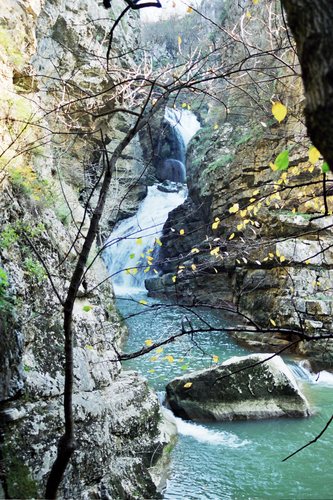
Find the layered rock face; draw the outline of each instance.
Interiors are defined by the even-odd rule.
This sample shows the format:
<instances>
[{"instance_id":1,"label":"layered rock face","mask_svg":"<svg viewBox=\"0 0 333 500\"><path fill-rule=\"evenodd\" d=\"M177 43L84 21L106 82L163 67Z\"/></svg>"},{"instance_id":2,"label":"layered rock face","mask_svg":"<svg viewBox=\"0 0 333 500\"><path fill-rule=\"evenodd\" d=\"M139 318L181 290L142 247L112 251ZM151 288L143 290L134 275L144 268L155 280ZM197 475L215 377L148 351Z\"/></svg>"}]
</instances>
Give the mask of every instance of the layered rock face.
<instances>
[{"instance_id":1,"label":"layered rock face","mask_svg":"<svg viewBox=\"0 0 333 500\"><path fill-rule=\"evenodd\" d=\"M233 88L220 93L230 113L225 115L225 108L212 103L204 125L191 142L186 162L189 197L183 205L171 213L165 226L161 256L163 277L146 281L150 294L172 296L186 304L205 303L234 310L233 321L236 325L243 323L238 311L254 320L266 333L258 331L234 334L238 339L256 349L280 349L296 338L278 331L279 327L293 329L310 334L329 334L332 330L333 295L331 285L333 275L331 174L322 175L321 167L322 161L308 153L310 146L302 120L302 83L288 70L288 55L284 67L279 68L273 87L270 83L263 87L254 73L251 80L244 71L242 78L246 83L241 88L235 78ZM332 341L300 342L292 347L300 353L310 355L320 365L333 366ZM261 41L260 27L265 26L265 18L256 13L249 24L248 39L255 36ZM273 117L271 100L282 100L288 108L286 118L280 123ZM237 55L237 48L226 54L225 65ZM229 19L228 29L237 22ZM182 227L186 233L180 238L179 232ZM280 79L282 73L286 79L284 85ZM279 12L275 21L279 25ZM252 96L257 95L256 104Z\"/></svg>"},{"instance_id":2,"label":"layered rock face","mask_svg":"<svg viewBox=\"0 0 333 500\"><path fill-rule=\"evenodd\" d=\"M46 479L56 456L58 440L63 433L64 349L62 309L59 302L64 299L89 220L89 213L99 194L91 189L101 172L102 139L111 152L126 132L131 121L122 116L111 119L107 112L119 104L114 89L122 69L129 71L136 59L128 56L117 60L120 70L106 77L106 44L112 21L122 8L121 2L112 2L113 10L107 12L95 1L48 1L28 0L24 2L9 1L3 6L0 30L1 119L0 124L1 153L0 164L0 326L2 339L0 348L1 450L1 495L11 498L43 498ZM106 282L100 285L108 273L94 249L74 307L74 413L77 448L59 492L61 498L157 498L156 487L148 470L161 455L164 443L169 440L169 431L164 428L157 398L149 389L145 381L133 372L122 372L116 352L124 332L115 308L112 287ZM101 229L107 235L117 217L130 215L145 192L142 179L143 168L139 143L135 140L119 160ZM128 52L137 45L137 14L130 14L127 21L117 29L113 57ZM131 198L120 202L130 188Z\"/></svg>"},{"instance_id":3,"label":"layered rock face","mask_svg":"<svg viewBox=\"0 0 333 500\"><path fill-rule=\"evenodd\" d=\"M292 373L279 356L275 356L271 360L269 354L258 354L249 356L232 358L216 367L196 372L172 380L166 387L168 403L176 415L186 419L205 421L215 421L270 418L283 417L305 417L309 415L309 407L307 401L298 388L296 381Z\"/></svg>"}]
</instances>

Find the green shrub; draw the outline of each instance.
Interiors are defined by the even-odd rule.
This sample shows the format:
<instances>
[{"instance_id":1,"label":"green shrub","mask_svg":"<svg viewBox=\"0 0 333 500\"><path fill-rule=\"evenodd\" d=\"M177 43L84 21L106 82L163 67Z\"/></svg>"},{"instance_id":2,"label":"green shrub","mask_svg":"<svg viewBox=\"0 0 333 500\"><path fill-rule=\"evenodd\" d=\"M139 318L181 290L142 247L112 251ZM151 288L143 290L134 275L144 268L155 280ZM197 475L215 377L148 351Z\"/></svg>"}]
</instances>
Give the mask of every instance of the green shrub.
<instances>
[{"instance_id":1,"label":"green shrub","mask_svg":"<svg viewBox=\"0 0 333 500\"><path fill-rule=\"evenodd\" d=\"M32 278L36 280L38 284L39 284L44 281L47 277L46 273L43 266L36 260L31 257L27 257L24 261L24 268L27 275Z\"/></svg>"},{"instance_id":2,"label":"green shrub","mask_svg":"<svg viewBox=\"0 0 333 500\"><path fill-rule=\"evenodd\" d=\"M49 205L53 197L52 192L50 185L48 181L40 178L37 174L32 167L27 165L23 167L21 166L11 167L9 170L9 178L12 185L18 190L22 193L30 197L36 201L42 201L44 205Z\"/></svg>"},{"instance_id":3,"label":"green shrub","mask_svg":"<svg viewBox=\"0 0 333 500\"><path fill-rule=\"evenodd\" d=\"M18 241L19 237L19 235L16 230L15 226L11 224L7 224L4 229L0 234L0 248L3 249L7 249L9 248Z\"/></svg>"}]
</instances>

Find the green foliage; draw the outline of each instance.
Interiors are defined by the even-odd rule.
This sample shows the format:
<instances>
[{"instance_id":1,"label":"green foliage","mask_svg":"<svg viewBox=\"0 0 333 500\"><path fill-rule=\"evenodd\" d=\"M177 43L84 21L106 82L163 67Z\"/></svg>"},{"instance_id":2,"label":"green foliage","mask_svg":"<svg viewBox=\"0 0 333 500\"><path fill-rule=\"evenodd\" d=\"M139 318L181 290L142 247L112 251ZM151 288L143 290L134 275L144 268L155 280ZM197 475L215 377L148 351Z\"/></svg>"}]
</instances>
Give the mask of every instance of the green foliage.
<instances>
[{"instance_id":1,"label":"green foliage","mask_svg":"<svg viewBox=\"0 0 333 500\"><path fill-rule=\"evenodd\" d=\"M289 166L289 151L287 150L285 150L281 152L277 157L274 164L275 164L277 170L287 170Z\"/></svg>"},{"instance_id":2,"label":"green foliage","mask_svg":"<svg viewBox=\"0 0 333 500\"><path fill-rule=\"evenodd\" d=\"M245 134L238 139L235 144L237 145L235 146L239 146L246 143L251 140L253 136L252 132L249 132Z\"/></svg>"},{"instance_id":3,"label":"green foliage","mask_svg":"<svg viewBox=\"0 0 333 500\"><path fill-rule=\"evenodd\" d=\"M36 260L31 257L27 257L24 261L23 265L24 265L25 272L39 284L44 281L47 277L46 273L42 265Z\"/></svg>"},{"instance_id":4,"label":"green foliage","mask_svg":"<svg viewBox=\"0 0 333 500\"><path fill-rule=\"evenodd\" d=\"M213 172L218 169L226 166L233 161L235 155L231 154L226 154L221 156L216 160L208 165L206 169L205 168L205 173Z\"/></svg>"},{"instance_id":5,"label":"green foliage","mask_svg":"<svg viewBox=\"0 0 333 500\"><path fill-rule=\"evenodd\" d=\"M21 221L16 222L7 224L4 229L0 234L0 249L8 249L12 247L20 238L21 233L24 233L31 238L35 238L40 236L45 230L45 227L43 223L39 223L34 225L27 224Z\"/></svg>"},{"instance_id":6,"label":"green foliage","mask_svg":"<svg viewBox=\"0 0 333 500\"><path fill-rule=\"evenodd\" d=\"M7 224L4 229L0 234L0 248L3 249L7 249L9 248L17 242L19 238L19 235L16 230L14 225L10 224Z\"/></svg>"},{"instance_id":7,"label":"green foliage","mask_svg":"<svg viewBox=\"0 0 333 500\"><path fill-rule=\"evenodd\" d=\"M328 166L327 162L324 162L322 165L322 172L324 173L328 173L330 171L329 164Z\"/></svg>"},{"instance_id":8,"label":"green foliage","mask_svg":"<svg viewBox=\"0 0 333 500\"><path fill-rule=\"evenodd\" d=\"M40 178L31 166L19 166L15 167L11 167L9 170L9 177L10 181L15 188L20 192L30 197L36 201L42 201L44 205L49 205L53 197L52 193L51 188L48 181Z\"/></svg>"},{"instance_id":9,"label":"green foliage","mask_svg":"<svg viewBox=\"0 0 333 500\"><path fill-rule=\"evenodd\" d=\"M37 498L37 487L36 482L32 479L29 468L20 460L16 457L10 457L7 451L5 459L5 465L7 470L6 479L7 486L9 497L12 498L22 499Z\"/></svg>"},{"instance_id":10,"label":"green foliage","mask_svg":"<svg viewBox=\"0 0 333 500\"><path fill-rule=\"evenodd\" d=\"M55 206L54 207L54 211L58 219L61 221L64 226L68 226L70 221L70 217L71 217L70 211L66 203L62 202L56 202Z\"/></svg>"},{"instance_id":11,"label":"green foliage","mask_svg":"<svg viewBox=\"0 0 333 500\"><path fill-rule=\"evenodd\" d=\"M1 266L0 269L0 300L4 297L7 291L7 289L9 285L8 277L6 272Z\"/></svg>"},{"instance_id":12,"label":"green foliage","mask_svg":"<svg viewBox=\"0 0 333 500\"><path fill-rule=\"evenodd\" d=\"M92 309L92 306L90 305L86 305L82 307L83 311L88 312Z\"/></svg>"},{"instance_id":13,"label":"green foliage","mask_svg":"<svg viewBox=\"0 0 333 500\"><path fill-rule=\"evenodd\" d=\"M6 320L9 314L13 313L13 301L12 297L8 294L9 283L8 276L5 270L0 266L0 318L2 322L2 326L5 327L6 325Z\"/></svg>"}]
</instances>

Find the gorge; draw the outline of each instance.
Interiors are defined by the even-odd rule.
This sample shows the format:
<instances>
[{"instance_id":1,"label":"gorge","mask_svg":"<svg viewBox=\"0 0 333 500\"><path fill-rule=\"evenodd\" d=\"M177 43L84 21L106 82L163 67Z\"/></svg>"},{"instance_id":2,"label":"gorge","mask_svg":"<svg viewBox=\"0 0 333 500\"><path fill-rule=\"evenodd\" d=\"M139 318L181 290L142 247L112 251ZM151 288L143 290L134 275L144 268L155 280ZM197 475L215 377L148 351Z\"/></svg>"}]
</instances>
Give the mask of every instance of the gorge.
<instances>
[{"instance_id":1,"label":"gorge","mask_svg":"<svg viewBox=\"0 0 333 500\"><path fill-rule=\"evenodd\" d=\"M275 498L330 498L333 484L328 474L332 435L327 431L316 443L286 462L281 461L320 433L332 415L332 216L332 177L326 162L307 137L303 117L304 100L297 57L278 2L214 0L210 5L199 1L184 7L180 15L170 1L170 14L148 9L142 24L138 10L127 8L123 0L113 0L107 11L101 1L15 0L6 3L0 18L0 79L2 87L0 118L0 287L1 371L0 498L43 498L53 464L61 447L61 436L74 435L75 447L58 490L58 498L166 499ZM190 391L196 370L210 370L235 356L247 356L254 351L261 358L281 354L309 403L310 418L250 420L200 423L175 417L165 405L165 387L180 375ZM70 336L63 319L70 311ZM112 38L110 57L106 56L111 28ZM72 403L63 405L70 392Z\"/></svg>"}]
</instances>

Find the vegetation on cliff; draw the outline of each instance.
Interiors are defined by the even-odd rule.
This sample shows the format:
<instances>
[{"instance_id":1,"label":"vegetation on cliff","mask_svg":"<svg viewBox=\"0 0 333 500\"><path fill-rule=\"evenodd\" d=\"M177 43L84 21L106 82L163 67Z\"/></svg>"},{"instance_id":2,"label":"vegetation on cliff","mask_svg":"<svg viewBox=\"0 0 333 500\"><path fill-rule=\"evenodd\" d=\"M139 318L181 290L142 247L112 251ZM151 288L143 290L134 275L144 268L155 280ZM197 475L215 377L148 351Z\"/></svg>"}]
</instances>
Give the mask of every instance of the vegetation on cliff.
<instances>
[{"instance_id":1,"label":"vegetation on cliff","mask_svg":"<svg viewBox=\"0 0 333 500\"><path fill-rule=\"evenodd\" d=\"M156 137L167 133L157 119L166 105L194 111L204 125L191 144L187 162L189 200L169 217L161 244L160 263L146 255L148 272L159 269L162 277L147 282L152 294L164 293L189 307L202 303L230 312L240 322L233 329L238 339L266 345L268 336L278 351L297 348L299 353L309 353L308 342L317 342L311 352L316 361L331 366L332 302L333 261L331 255L330 146L322 145L310 124L310 132L328 163L323 162L320 152L305 138L298 59L279 6L269 1L251 1L244 7L218 0L211 11L190 6L182 19L155 24L145 38L151 50L142 44L136 29L138 22L136 11L146 3L112 1L109 18L95 1L84 8L59 0L45 3L31 2L25 7L7 6L0 38L4 50L1 59L1 78L5 89L1 112L1 164L0 305L4 343L1 353L4 369L2 377L3 418L12 432L5 435L4 461L6 494L13 495L7 483L19 465L29 492L47 485L46 498L55 498L60 482L63 496L104 493L133 498L156 494L145 463L138 455L154 456L154 448L161 446L157 399L135 375L121 375L120 360L145 354L176 338L147 345L134 354L120 355L118 343L122 328L113 306L113 293L100 257L104 239L118 220L133 213L154 173ZM136 408L134 418L125 408L117 420L117 406L123 406L124 385L128 391L125 407ZM182 327L179 336L196 334L190 323ZM142 160L139 132L149 157ZM144 468L142 481L134 488L142 463ZM135 457L124 465L130 446ZM136 410L146 407L145 422ZM163 46L156 48L156 35L163 39ZM84 454L97 444L99 452ZM61 401L65 397L63 422ZM71 458L72 468L64 474ZM27 431L32 421L36 429ZM26 494L15 489L17 497Z\"/></svg>"}]
</instances>

